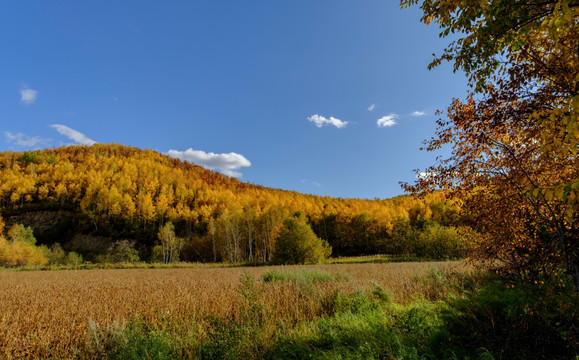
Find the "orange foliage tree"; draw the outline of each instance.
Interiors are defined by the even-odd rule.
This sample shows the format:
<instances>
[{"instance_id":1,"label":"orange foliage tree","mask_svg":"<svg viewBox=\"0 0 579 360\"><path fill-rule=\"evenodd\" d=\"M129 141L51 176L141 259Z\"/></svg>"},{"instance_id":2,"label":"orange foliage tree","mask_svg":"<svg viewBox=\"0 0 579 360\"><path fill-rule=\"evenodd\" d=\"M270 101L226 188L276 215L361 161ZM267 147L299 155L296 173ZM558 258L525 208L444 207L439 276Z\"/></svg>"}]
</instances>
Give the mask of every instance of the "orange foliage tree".
<instances>
[{"instance_id":1,"label":"orange foliage tree","mask_svg":"<svg viewBox=\"0 0 579 360\"><path fill-rule=\"evenodd\" d=\"M518 273L535 280L537 276L557 273L564 261L579 291L579 164L577 155L579 135L578 115L579 97L579 0L525 1L401 0L402 7L420 4L424 23L434 22L442 29L441 38L453 33L459 35L429 67L435 66L446 60L454 63L455 70L462 69L467 75L472 89L464 101L454 100L448 109L447 117L439 119L436 136L426 142L426 150L434 151L448 145L452 146L451 156L424 171L424 176L413 185L405 184L408 191L422 191L442 188L452 190L452 194L464 201L463 211L470 216L471 224L485 234L485 240L480 243L478 258L492 262L499 258L505 270Z\"/></svg>"}]
</instances>

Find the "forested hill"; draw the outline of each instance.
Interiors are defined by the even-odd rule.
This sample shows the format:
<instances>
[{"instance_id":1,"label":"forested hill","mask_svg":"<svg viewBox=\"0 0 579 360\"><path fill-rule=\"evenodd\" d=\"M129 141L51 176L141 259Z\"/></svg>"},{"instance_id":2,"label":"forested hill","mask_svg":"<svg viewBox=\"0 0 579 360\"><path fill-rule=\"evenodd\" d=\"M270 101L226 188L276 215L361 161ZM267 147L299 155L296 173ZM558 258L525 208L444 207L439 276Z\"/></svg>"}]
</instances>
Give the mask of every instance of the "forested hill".
<instances>
[{"instance_id":1,"label":"forested hill","mask_svg":"<svg viewBox=\"0 0 579 360\"><path fill-rule=\"evenodd\" d=\"M449 225L457 220L457 207L443 203L441 194L435 194L421 200L406 196L383 200L342 199L310 195L252 185L161 154L157 152L119 145L97 144L90 146L71 146L24 153L7 151L0 154L0 211L6 223L22 223L33 228L37 239L44 243L59 242L79 247L79 240L88 236L103 242L129 238L144 249L156 243L158 229L169 221L175 224L176 234L190 241L189 251L186 246L182 255L199 260L269 260L275 235L285 218L299 212L305 215L317 235L331 243L335 255L359 254L380 252L397 223L405 221L413 225L426 221Z\"/></svg>"}]
</instances>

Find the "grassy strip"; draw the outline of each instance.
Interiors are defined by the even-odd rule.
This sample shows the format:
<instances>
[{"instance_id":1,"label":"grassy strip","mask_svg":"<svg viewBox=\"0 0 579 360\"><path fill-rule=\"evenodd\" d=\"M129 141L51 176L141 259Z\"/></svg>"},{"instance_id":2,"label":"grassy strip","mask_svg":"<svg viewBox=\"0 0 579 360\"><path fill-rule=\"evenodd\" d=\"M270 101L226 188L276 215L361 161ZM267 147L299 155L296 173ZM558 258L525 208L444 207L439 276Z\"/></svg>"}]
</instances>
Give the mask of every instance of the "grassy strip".
<instances>
[{"instance_id":1,"label":"grassy strip","mask_svg":"<svg viewBox=\"0 0 579 360\"><path fill-rule=\"evenodd\" d=\"M331 264L353 264L376 263L380 263L403 262L414 262L429 261L433 261L433 260L417 258L418 257L400 257L378 256L357 256L353 257L347 257L331 258L327 259L326 263Z\"/></svg>"},{"instance_id":2,"label":"grassy strip","mask_svg":"<svg viewBox=\"0 0 579 360\"><path fill-rule=\"evenodd\" d=\"M314 269L311 270L307 269L300 269L296 271L292 271L288 269L276 269L265 272L262 276L262 280L266 282L287 281L304 283L323 282L345 281L349 280L349 276L342 274L332 274L325 271Z\"/></svg>"},{"instance_id":3,"label":"grassy strip","mask_svg":"<svg viewBox=\"0 0 579 360\"><path fill-rule=\"evenodd\" d=\"M241 267L252 267L273 266L268 262L250 262L228 263L202 263L180 262L167 264L159 263L138 262L136 263L85 263L77 265L60 265L15 267L11 268L0 267L0 271L39 271L62 270L84 270L107 269L168 269L191 268L218 268ZM377 263L421 262L432 262L438 260L433 260L417 258L397 257L399 258L376 256L369 256L367 257L358 257L330 258L324 263L329 264L354 264ZM442 263L449 260L441 260Z\"/></svg>"},{"instance_id":4,"label":"grassy strip","mask_svg":"<svg viewBox=\"0 0 579 360\"><path fill-rule=\"evenodd\" d=\"M63 270L85 270L108 269L170 269L193 268L218 268L241 267L269 266L272 264L266 263L247 262L237 263L202 263L180 262L166 264L160 263L136 262L138 263L86 263L78 265L60 265L38 266L29 266L9 268L0 267L0 271L40 271Z\"/></svg>"}]
</instances>

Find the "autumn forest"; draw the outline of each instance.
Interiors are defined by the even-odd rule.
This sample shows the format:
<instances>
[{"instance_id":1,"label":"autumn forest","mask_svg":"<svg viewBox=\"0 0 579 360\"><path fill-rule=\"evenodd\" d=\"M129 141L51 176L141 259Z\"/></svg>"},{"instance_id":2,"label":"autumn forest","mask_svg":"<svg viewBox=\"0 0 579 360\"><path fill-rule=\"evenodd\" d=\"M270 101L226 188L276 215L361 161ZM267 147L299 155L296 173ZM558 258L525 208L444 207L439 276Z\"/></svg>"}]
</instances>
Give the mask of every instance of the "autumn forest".
<instances>
[{"instance_id":1,"label":"autumn forest","mask_svg":"<svg viewBox=\"0 0 579 360\"><path fill-rule=\"evenodd\" d=\"M470 232L460 227L459 205L453 202L446 202L441 192L422 198L407 196L383 200L340 199L302 194L252 185L155 152L118 145L96 145L90 146L75 146L21 153L5 152L0 155L0 203L6 229L16 224L31 227L38 242L50 247L59 242L66 251L75 251L90 261L103 260L108 250L117 243L137 251L138 257L132 260L170 261L158 253L162 242L158 233L169 223L177 243L171 251L171 261L228 262L271 262L276 237L287 217L301 217L308 223L317 236L329 244L333 256L388 254L397 256L445 259L465 256ZM436 244L428 244L434 233L441 240ZM34 219L43 219L41 227Z\"/></svg>"},{"instance_id":2,"label":"autumn forest","mask_svg":"<svg viewBox=\"0 0 579 360\"><path fill-rule=\"evenodd\" d=\"M436 27L448 46L435 54L428 69L449 62L455 72L466 75L468 89L437 112L436 128L420 149L438 154L433 164L417 171L415 180L401 185L406 194L389 199L365 199L325 197L250 184L155 151L115 144L99 144L79 133L89 144L0 154L0 355L8 358L169 359L578 359L579 345L579 0L528 1L400 0L400 8L419 8L422 23ZM316 126L346 127L348 122L315 114ZM378 120L378 127L394 126L399 116L395 112ZM29 103L38 94L28 92Z\"/></svg>"}]
</instances>

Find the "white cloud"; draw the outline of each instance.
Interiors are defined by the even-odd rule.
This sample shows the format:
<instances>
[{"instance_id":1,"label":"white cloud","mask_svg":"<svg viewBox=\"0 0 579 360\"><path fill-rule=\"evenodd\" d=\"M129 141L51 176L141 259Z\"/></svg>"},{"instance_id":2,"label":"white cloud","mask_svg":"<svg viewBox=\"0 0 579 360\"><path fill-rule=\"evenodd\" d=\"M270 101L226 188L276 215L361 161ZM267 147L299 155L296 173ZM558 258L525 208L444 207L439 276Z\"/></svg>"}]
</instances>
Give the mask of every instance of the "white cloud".
<instances>
[{"instance_id":1,"label":"white cloud","mask_svg":"<svg viewBox=\"0 0 579 360\"><path fill-rule=\"evenodd\" d=\"M20 89L21 98L20 99L21 103L25 104L26 105L33 104L36 100L38 95L38 91L31 89L27 87L24 87Z\"/></svg>"},{"instance_id":2,"label":"white cloud","mask_svg":"<svg viewBox=\"0 0 579 360\"><path fill-rule=\"evenodd\" d=\"M312 181L306 179L302 179L301 182L302 184L306 184L310 183L316 186L316 187L320 187L321 185L321 183L312 180Z\"/></svg>"},{"instance_id":3,"label":"white cloud","mask_svg":"<svg viewBox=\"0 0 579 360\"><path fill-rule=\"evenodd\" d=\"M72 140L78 144L86 145L90 146L96 143L96 141L92 140L82 133L78 131L68 127L64 125L57 124L49 125L56 130L61 134L67 137Z\"/></svg>"},{"instance_id":4,"label":"white cloud","mask_svg":"<svg viewBox=\"0 0 579 360\"><path fill-rule=\"evenodd\" d=\"M417 117L425 116L426 114L426 112L420 111L415 111L410 115Z\"/></svg>"},{"instance_id":5,"label":"white cloud","mask_svg":"<svg viewBox=\"0 0 579 360\"><path fill-rule=\"evenodd\" d=\"M47 145L50 140L48 139L41 138L37 136L32 137L26 135L22 133L18 133L14 134L5 130L4 134L7 142L16 144L17 146L28 147L38 147L41 145Z\"/></svg>"},{"instance_id":6,"label":"white cloud","mask_svg":"<svg viewBox=\"0 0 579 360\"><path fill-rule=\"evenodd\" d=\"M397 124L396 119L400 118L397 114L393 113L390 114L385 116L384 116L377 120L377 126L380 127L389 127L393 126Z\"/></svg>"},{"instance_id":7,"label":"white cloud","mask_svg":"<svg viewBox=\"0 0 579 360\"><path fill-rule=\"evenodd\" d=\"M416 175L417 178L420 179L431 179L437 177L437 174L433 172L429 171L425 172L421 172Z\"/></svg>"},{"instance_id":8,"label":"white cloud","mask_svg":"<svg viewBox=\"0 0 579 360\"><path fill-rule=\"evenodd\" d=\"M337 128L341 128L345 127L348 123L347 121L343 121L333 117L328 118L330 119L324 117L324 116L319 115L315 114L307 118L307 120L314 123L316 127L320 128L325 125L332 125L336 127Z\"/></svg>"},{"instance_id":9,"label":"white cloud","mask_svg":"<svg viewBox=\"0 0 579 360\"><path fill-rule=\"evenodd\" d=\"M242 155L233 152L227 153L217 154L210 152L209 153L199 150L195 150L190 148L184 151L169 150L167 154L171 157L175 158L202 166L207 169L219 171L226 175L234 177L240 177L242 174L238 170L242 167L247 167L251 166L250 161Z\"/></svg>"},{"instance_id":10,"label":"white cloud","mask_svg":"<svg viewBox=\"0 0 579 360\"><path fill-rule=\"evenodd\" d=\"M367 109L368 111L372 111L376 109L378 106L378 105L373 103L373 104L370 105Z\"/></svg>"}]
</instances>

